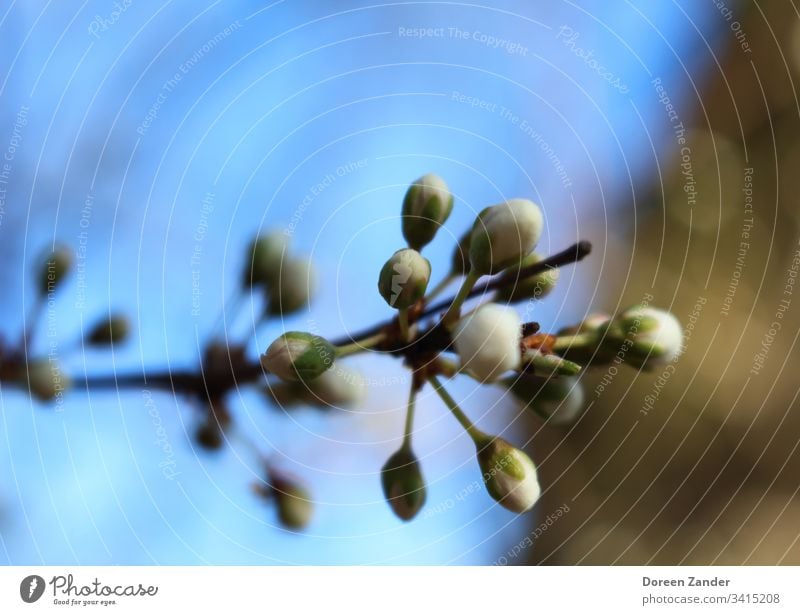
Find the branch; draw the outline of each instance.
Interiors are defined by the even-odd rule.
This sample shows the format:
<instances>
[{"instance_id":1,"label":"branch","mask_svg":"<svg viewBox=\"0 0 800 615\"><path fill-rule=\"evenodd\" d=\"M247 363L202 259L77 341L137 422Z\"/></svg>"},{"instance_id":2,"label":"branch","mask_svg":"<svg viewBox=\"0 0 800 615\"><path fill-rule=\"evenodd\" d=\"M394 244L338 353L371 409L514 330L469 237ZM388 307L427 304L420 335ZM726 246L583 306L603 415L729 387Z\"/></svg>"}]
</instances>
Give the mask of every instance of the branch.
<instances>
[{"instance_id":1,"label":"branch","mask_svg":"<svg viewBox=\"0 0 800 615\"><path fill-rule=\"evenodd\" d=\"M223 393L238 386L256 382L264 378L265 372L258 360L231 361L230 369L218 374L207 374L191 371L144 373L87 377L82 380L75 380L74 385L78 388L94 389L111 388L149 388L211 396L214 393ZM477 286L469 293L468 298L479 296L548 270L578 262L590 254L592 247L589 241L580 241L568 248L534 264L520 270L518 275L513 278L494 277L485 283ZM357 333L331 342L334 346L342 346L377 334L389 327L396 326L396 318L376 325ZM453 296L426 307L413 317L412 323L442 311L452 303ZM407 352L407 345L404 351L392 349L384 350L388 352ZM426 335L419 338L426 339Z\"/></svg>"}]
</instances>

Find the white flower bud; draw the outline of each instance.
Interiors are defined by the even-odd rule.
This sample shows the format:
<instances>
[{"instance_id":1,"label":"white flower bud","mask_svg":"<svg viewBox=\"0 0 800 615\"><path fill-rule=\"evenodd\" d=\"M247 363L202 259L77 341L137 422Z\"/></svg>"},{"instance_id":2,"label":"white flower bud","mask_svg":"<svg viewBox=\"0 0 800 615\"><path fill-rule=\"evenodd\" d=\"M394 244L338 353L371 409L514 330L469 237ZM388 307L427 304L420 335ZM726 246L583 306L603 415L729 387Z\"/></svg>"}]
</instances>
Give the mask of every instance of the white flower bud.
<instances>
[{"instance_id":1,"label":"white flower bud","mask_svg":"<svg viewBox=\"0 0 800 615\"><path fill-rule=\"evenodd\" d=\"M245 287L260 285L268 285L277 281L279 277L283 263L287 257L288 251L289 238L283 233L275 231L258 237L252 241L248 249L247 256L244 266L242 282Z\"/></svg>"},{"instance_id":2,"label":"white flower bud","mask_svg":"<svg viewBox=\"0 0 800 615\"><path fill-rule=\"evenodd\" d=\"M671 362L681 353L683 345L683 332L679 321L670 313L659 309L641 305L630 307L607 325L606 336L607 343L631 345L626 349L624 360L632 365L646 367Z\"/></svg>"},{"instance_id":3,"label":"white flower bud","mask_svg":"<svg viewBox=\"0 0 800 615\"><path fill-rule=\"evenodd\" d=\"M580 415L585 407L585 397L583 388L578 378L564 376L544 379L536 377L523 376L509 379L506 382L512 394L523 404L525 409L531 410L554 425L566 425L574 422Z\"/></svg>"},{"instance_id":4,"label":"white flower bud","mask_svg":"<svg viewBox=\"0 0 800 615\"><path fill-rule=\"evenodd\" d=\"M382 469L381 478L384 496L395 514L404 521L408 521L415 517L424 505L426 498L426 484L421 472L419 461L412 451L406 448L401 448L390 457Z\"/></svg>"},{"instance_id":5,"label":"white flower bud","mask_svg":"<svg viewBox=\"0 0 800 615\"><path fill-rule=\"evenodd\" d=\"M520 271L543 260L542 256L534 252L524 258L520 263L505 270L499 278L507 283L496 292L494 300L498 302L506 302L511 303L523 301L530 299L541 299L547 296L554 289L559 278L559 269L553 267L529 277L520 277Z\"/></svg>"},{"instance_id":6,"label":"white flower bud","mask_svg":"<svg viewBox=\"0 0 800 615\"><path fill-rule=\"evenodd\" d=\"M321 375L333 365L335 350L329 342L320 336L302 332L287 332L275 340L261 358L263 368L285 381L298 381L309 382Z\"/></svg>"},{"instance_id":7,"label":"white flower bud","mask_svg":"<svg viewBox=\"0 0 800 615\"><path fill-rule=\"evenodd\" d=\"M474 312L462 318L455 326L452 333L454 344L461 361L462 369L466 369L477 379L482 382L492 382L508 371L518 369L521 363L521 319L513 309L495 304L489 304L481 307Z\"/></svg>"},{"instance_id":8,"label":"white flower bud","mask_svg":"<svg viewBox=\"0 0 800 615\"><path fill-rule=\"evenodd\" d=\"M59 362L57 360L43 359L39 359L30 362L27 367L27 376L24 369L22 373L23 380L27 377L27 382L30 394L39 400L44 402L53 400L57 395L62 394L68 390L71 384L69 377L62 372Z\"/></svg>"},{"instance_id":9,"label":"white flower bud","mask_svg":"<svg viewBox=\"0 0 800 615\"><path fill-rule=\"evenodd\" d=\"M497 501L506 508L514 512L520 513L530 510L536 503L541 493L535 465L528 455L500 437L487 437L476 442L478 459L483 475L483 479L488 492Z\"/></svg>"},{"instance_id":10,"label":"white flower bud","mask_svg":"<svg viewBox=\"0 0 800 615\"><path fill-rule=\"evenodd\" d=\"M470 240L470 259L473 270L482 275L495 273L514 265L518 265L523 258L531 252L538 242L544 226L543 214L537 205L527 199L512 199L506 202L486 208L479 215L474 224Z\"/></svg>"},{"instance_id":11,"label":"white flower bud","mask_svg":"<svg viewBox=\"0 0 800 615\"><path fill-rule=\"evenodd\" d=\"M409 246L415 250L419 250L432 241L436 233L449 217L453 207L453 198L445 181L440 177L434 174L427 174L414 182L409 188L405 196L402 209L402 232Z\"/></svg>"},{"instance_id":12,"label":"white flower bud","mask_svg":"<svg viewBox=\"0 0 800 615\"><path fill-rule=\"evenodd\" d=\"M287 316L307 306L316 284L316 278L312 264L309 259L291 259L284 262L277 280L273 280L273 284L267 288L267 314Z\"/></svg>"},{"instance_id":13,"label":"white flower bud","mask_svg":"<svg viewBox=\"0 0 800 615\"><path fill-rule=\"evenodd\" d=\"M412 305L424 296L431 274L431 263L414 249L400 249L385 264L380 273L378 285L380 294L389 305L397 309L405 309Z\"/></svg>"}]
</instances>

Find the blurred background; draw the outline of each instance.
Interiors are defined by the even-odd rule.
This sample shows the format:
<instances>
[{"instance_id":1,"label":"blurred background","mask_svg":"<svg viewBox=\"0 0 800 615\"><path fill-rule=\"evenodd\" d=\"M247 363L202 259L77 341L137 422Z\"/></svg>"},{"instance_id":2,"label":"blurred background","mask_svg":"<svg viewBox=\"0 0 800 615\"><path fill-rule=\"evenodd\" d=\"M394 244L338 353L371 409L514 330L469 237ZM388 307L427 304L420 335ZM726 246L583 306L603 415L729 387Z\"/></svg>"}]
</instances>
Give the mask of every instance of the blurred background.
<instances>
[{"instance_id":1,"label":"blurred background","mask_svg":"<svg viewBox=\"0 0 800 615\"><path fill-rule=\"evenodd\" d=\"M673 311L685 327L686 352L668 373L622 369L611 379L601 368L582 379L590 408L571 429L547 427L519 410L503 392L458 379L451 390L479 425L524 447L538 464L544 495L533 513L517 517L496 505L482 489L472 444L428 388L420 397L414 445L428 481L428 503L419 518L405 525L393 517L380 492L379 469L401 439L409 377L397 361L382 356L352 358L370 382L364 406L353 412L275 409L256 388L242 387L228 400L237 425L265 454L308 484L315 498L314 520L303 534L286 531L250 487L263 473L254 451L241 447L208 454L192 441L200 414L181 397L142 389L72 390L57 407L39 403L3 382L0 396L0 560L10 564L555 564L800 563L796 387L798 311L791 298L792 263L798 248L798 103L793 79L800 67L800 20L792 3L672 0L652 2L410 2L212 1L146 3L130 0L67 3L5 0L0 5L0 277L0 330L5 340L17 340L35 295L31 275L55 240L76 251L76 270L38 326L33 355L55 354L72 377L190 369L238 280L251 237L274 228L292 236L292 250L314 259L319 289L308 311L255 329L260 300L249 301L239 320L224 320L229 339L246 341L253 357L286 328L338 337L392 316L376 289L378 270L401 243L400 206L407 184L430 170L446 178L457 202L446 228L426 250L436 281L446 274L454 242L482 207L518 195L541 203L547 224L540 251L557 252L581 238L595 244L588 260L563 270L557 290L525 317L549 332L578 321L591 310L611 313L651 295L651 304ZM81 332L109 310L127 312L134 324L133 340L108 352L82 351Z\"/></svg>"}]
</instances>

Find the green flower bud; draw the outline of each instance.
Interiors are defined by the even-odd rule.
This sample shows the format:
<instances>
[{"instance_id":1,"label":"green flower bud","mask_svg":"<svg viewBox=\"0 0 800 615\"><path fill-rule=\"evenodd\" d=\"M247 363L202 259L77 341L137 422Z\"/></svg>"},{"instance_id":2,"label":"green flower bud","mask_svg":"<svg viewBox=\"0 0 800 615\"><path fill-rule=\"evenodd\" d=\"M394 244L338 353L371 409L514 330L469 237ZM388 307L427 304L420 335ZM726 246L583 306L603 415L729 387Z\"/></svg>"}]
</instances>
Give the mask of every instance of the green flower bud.
<instances>
[{"instance_id":1,"label":"green flower bud","mask_svg":"<svg viewBox=\"0 0 800 615\"><path fill-rule=\"evenodd\" d=\"M424 505L426 498L426 485L421 472L419 461L411 450L404 447L395 452L387 461L382 469L381 477L384 496L395 514L404 521L408 521L415 517Z\"/></svg>"},{"instance_id":2,"label":"green flower bud","mask_svg":"<svg viewBox=\"0 0 800 615\"><path fill-rule=\"evenodd\" d=\"M29 362L27 369L27 375L23 369L22 378L27 378L27 383L30 394L37 399L44 402L50 401L67 391L71 384L70 378L62 371L59 362L54 359L39 359Z\"/></svg>"},{"instance_id":3,"label":"green flower bud","mask_svg":"<svg viewBox=\"0 0 800 615\"><path fill-rule=\"evenodd\" d=\"M328 341L321 337L309 333L299 332L288 332L275 339L261 359L261 363L264 369L274 374L285 381L298 381L309 382L320 376L332 366L335 358L335 349Z\"/></svg>"},{"instance_id":4,"label":"green flower bud","mask_svg":"<svg viewBox=\"0 0 800 615\"><path fill-rule=\"evenodd\" d=\"M462 276L468 273L470 266L470 259L469 255L470 247L470 241L472 229L463 234L459 240L453 252L451 260L451 274L455 276Z\"/></svg>"},{"instance_id":5,"label":"green flower bud","mask_svg":"<svg viewBox=\"0 0 800 615\"><path fill-rule=\"evenodd\" d=\"M97 323L89 332L86 337L86 343L93 346L100 346L114 344L118 344L124 342L128 336L130 331L130 325L128 320L125 316L119 315L113 315Z\"/></svg>"},{"instance_id":6,"label":"green flower bud","mask_svg":"<svg viewBox=\"0 0 800 615\"><path fill-rule=\"evenodd\" d=\"M679 321L669 312L642 305L636 305L626 310L606 325L604 346L612 345L620 348L618 355L624 352L623 359L626 363L643 368L671 362L681 353L683 345L683 332Z\"/></svg>"},{"instance_id":7,"label":"green flower bud","mask_svg":"<svg viewBox=\"0 0 800 615\"><path fill-rule=\"evenodd\" d=\"M496 273L511 266L518 265L523 258L531 252L538 242L542 232L544 223L542 212L537 205L527 199L512 199L504 203L485 208L479 215L474 224L470 240L470 259L473 270L479 274L486 275Z\"/></svg>"},{"instance_id":8,"label":"green flower bud","mask_svg":"<svg viewBox=\"0 0 800 615\"><path fill-rule=\"evenodd\" d=\"M541 378L529 376L523 376L508 379L504 382L508 387L511 393L522 403L524 408L534 412L554 425L565 425L573 423L579 417L585 406L585 399L583 387L578 378L571 377Z\"/></svg>"},{"instance_id":9,"label":"green flower bud","mask_svg":"<svg viewBox=\"0 0 800 615\"><path fill-rule=\"evenodd\" d=\"M405 309L412 305L424 296L431 274L431 267L430 262L413 249L400 249L385 264L380 273L378 287L381 295L389 305L397 309Z\"/></svg>"},{"instance_id":10,"label":"green flower bud","mask_svg":"<svg viewBox=\"0 0 800 615\"><path fill-rule=\"evenodd\" d=\"M514 512L520 513L530 510L535 504L541 492L534 463L527 454L513 446L502 438L489 436L476 442L479 464L483 473L483 479L488 492L497 501L506 508Z\"/></svg>"},{"instance_id":11,"label":"green flower bud","mask_svg":"<svg viewBox=\"0 0 800 615\"><path fill-rule=\"evenodd\" d=\"M39 291L42 296L54 291L61 282L69 273L73 264L73 254L69 249L63 246L57 246L47 257L40 271L39 278Z\"/></svg>"},{"instance_id":12,"label":"green flower bud","mask_svg":"<svg viewBox=\"0 0 800 615\"><path fill-rule=\"evenodd\" d=\"M518 369L521 363L521 321L519 315L513 309L495 304L487 304L461 319L456 325L452 334L455 348L461 361L461 366L481 382L492 382L508 371Z\"/></svg>"},{"instance_id":13,"label":"green flower bud","mask_svg":"<svg viewBox=\"0 0 800 615\"><path fill-rule=\"evenodd\" d=\"M427 174L415 181L409 188L404 198L402 210L402 232L409 246L415 250L419 250L432 241L440 226L442 226L450 215L453 207L453 198L444 180L435 174Z\"/></svg>"},{"instance_id":14,"label":"green flower bud","mask_svg":"<svg viewBox=\"0 0 800 615\"><path fill-rule=\"evenodd\" d=\"M279 475L272 473L270 477L271 489L276 502L278 518L281 524L288 529L295 530L301 530L308 526L311 520L313 512L313 502L307 489L298 482L284 475Z\"/></svg>"},{"instance_id":15,"label":"green flower bud","mask_svg":"<svg viewBox=\"0 0 800 615\"><path fill-rule=\"evenodd\" d=\"M271 284L278 280L284 262L287 257L289 241L288 236L283 233L275 231L258 237L252 241L248 249L246 261L244 267L242 282L244 287Z\"/></svg>"},{"instance_id":16,"label":"green flower bud","mask_svg":"<svg viewBox=\"0 0 800 615\"><path fill-rule=\"evenodd\" d=\"M522 259L520 263L505 270L499 278L508 283L496 292L494 301L512 303L532 299L541 299L547 296L555 287L559 277L559 268L550 268L538 274L524 278L519 278L520 270L540 262L544 258L535 252Z\"/></svg>"},{"instance_id":17,"label":"green flower bud","mask_svg":"<svg viewBox=\"0 0 800 615\"><path fill-rule=\"evenodd\" d=\"M272 287L267 287L267 314L287 316L307 306L316 283L314 271L311 262L306 259L291 259L284 263L279 279L273 283Z\"/></svg>"}]
</instances>

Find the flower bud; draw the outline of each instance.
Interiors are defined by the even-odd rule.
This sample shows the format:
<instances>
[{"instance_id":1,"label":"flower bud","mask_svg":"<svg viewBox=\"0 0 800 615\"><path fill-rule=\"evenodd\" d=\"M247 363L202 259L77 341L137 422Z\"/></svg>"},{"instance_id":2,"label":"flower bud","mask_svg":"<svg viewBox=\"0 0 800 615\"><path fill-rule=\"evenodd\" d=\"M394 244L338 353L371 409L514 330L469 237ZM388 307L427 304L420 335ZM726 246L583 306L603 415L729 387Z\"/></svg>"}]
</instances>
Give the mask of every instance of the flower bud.
<instances>
[{"instance_id":1,"label":"flower bud","mask_svg":"<svg viewBox=\"0 0 800 615\"><path fill-rule=\"evenodd\" d=\"M410 449L403 447L397 451L390 457L382 468L381 477L384 496L395 514L404 521L408 521L415 517L423 506L426 500L426 485L423 477L418 459Z\"/></svg>"},{"instance_id":2,"label":"flower bud","mask_svg":"<svg viewBox=\"0 0 800 615\"><path fill-rule=\"evenodd\" d=\"M40 271L39 278L39 291L42 296L54 291L71 270L73 262L73 254L69 249L63 246L56 246L54 250L48 255Z\"/></svg>"},{"instance_id":3,"label":"flower bud","mask_svg":"<svg viewBox=\"0 0 800 615\"><path fill-rule=\"evenodd\" d=\"M513 309L495 304L487 304L464 317L456 324L452 334L456 351L460 357L462 369L466 369L477 379L482 382L492 382L501 376L505 371L518 369L521 363L521 321L519 316Z\"/></svg>"},{"instance_id":4,"label":"flower bud","mask_svg":"<svg viewBox=\"0 0 800 615\"><path fill-rule=\"evenodd\" d=\"M310 523L313 512L313 503L308 490L299 482L284 475L270 473L271 490L276 503L278 518L281 524L288 529L295 530L302 530Z\"/></svg>"},{"instance_id":5,"label":"flower bud","mask_svg":"<svg viewBox=\"0 0 800 615\"><path fill-rule=\"evenodd\" d=\"M97 323L89 332L86 337L86 343L93 346L100 346L123 343L128 336L131 327L128 320L125 316L119 315L113 315Z\"/></svg>"},{"instance_id":6,"label":"flower bud","mask_svg":"<svg viewBox=\"0 0 800 615\"><path fill-rule=\"evenodd\" d=\"M221 449L224 443L224 438L223 429L212 416L202 422L197 429L195 436L196 441L200 446L208 451L215 451Z\"/></svg>"},{"instance_id":7,"label":"flower bud","mask_svg":"<svg viewBox=\"0 0 800 615\"><path fill-rule=\"evenodd\" d=\"M431 267L430 262L413 249L400 249L385 264L380 273L378 287L381 295L389 305L397 309L405 309L412 305L424 296L431 274Z\"/></svg>"},{"instance_id":8,"label":"flower bud","mask_svg":"<svg viewBox=\"0 0 800 615\"><path fill-rule=\"evenodd\" d=\"M542 257L536 253L532 253L523 259L519 264L506 269L499 278L507 283L496 292L494 301L512 303L532 299L541 299L548 295L555 287L559 277L559 269L553 267L532 276L525 278L519 277L520 271L541 261Z\"/></svg>"},{"instance_id":9,"label":"flower bud","mask_svg":"<svg viewBox=\"0 0 800 615\"><path fill-rule=\"evenodd\" d=\"M467 274L470 268L470 262L469 253L470 241L472 229L463 234L459 240L453 252L451 259L451 275L458 276L462 276Z\"/></svg>"},{"instance_id":10,"label":"flower bud","mask_svg":"<svg viewBox=\"0 0 800 615\"><path fill-rule=\"evenodd\" d=\"M258 237L252 241L248 249L246 261L244 267L242 282L244 287L271 284L278 280L283 263L287 256L289 238L283 233L275 231Z\"/></svg>"},{"instance_id":11,"label":"flower bud","mask_svg":"<svg viewBox=\"0 0 800 615\"><path fill-rule=\"evenodd\" d=\"M335 354L335 349L328 341L319 336L302 332L287 332L272 342L267 351L261 358L261 363L264 369L274 374L285 381L298 381L309 382L321 375L333 365Z\"/></svg>"},{"instance_id":12,"label":"flower bud","mask_svg":"<svg viewBox=\"0 0 800 615\"><path fill-rule=\"evenodd\" d=\"M342 367L339 363L335 363L333 367L317 378L307 383L295 382L281 382L268 385L264 391L278 406L286 408L305 405L346 409L356 407L362 402L366 392L366 382L359 372Z\"/></svg>"},{"instance_id":13,"label":"flower bud","mask_svg":"<svg viewBox=\"0 0 800 615\"><path fill-rule=\"evenodd\" d=\"M644 367L672 362L681 352L683 344L683 334L679 321L669 312L642 305L636 305L626 310L619 316L608 323L605 333L606 344L622 345L625 350L624 362L635 366Z\"/></svg>"},{"instance_id":14,"label":"flower bud","mask_svg":"<svg viewBox=\"0 0 800 615\"><path fill-rule=\"evenodd\" d=\"M521 513L531 509L537 501L541 492L534 463L526 453L499 437L487 437L476 443L478 451L478 459L483 475L483 479L488 492L497 501L506 508L514 512Z\"/></svg>"},{"instance_id":15,"label":"flower bud","mask_svg":"<svg viewBox=\"0 0 800 615\"><path fill-rule=\"evenodd\" d=\"M512 199L504 203L485 208L479 215L474 224L470 240L470 259L472 267L475 272L483 275L496 273L508 267L519 264L522 259L531 252L538 242L542 232L544 223L542 212L537 205L527 199Z\"/></svg>"},{"instance_id":16,"label":"flower bud","mask_svg":"<svg viewBox=\"0 0 800 615\"><path fill-rule=\"evenodd\" d=\"M27 367L27 384L30 394L40 401L47 402L68 390L71 384L69 377L62 372L59 362L54 359L38 359L30 362ZM26 375L23 370L22 378L25 379Z\"/></svg>"},{"instance_id":17,"label":"flower bud","mask_svg":"<svg viewBox=\"0 0 800 615\"><path fill-rule=\"evenodd\" d=\"M450 215L453 207L453 198L445 181L440 177L434 174L426 174L414 182L409 188L404 198L402 210L402 232L409 246L415 250L419 250L432 241L440 226L442 226Z\"/></svg>"},{"instance_id":18,"label":"flower bud","mask_svg":"<svg viewBox=\"0 0 800 615\"><path fill-rule=\"evenodd\" d=\"M267 291L267 314L287 316L307 306L316 283L316 278L311 262L306 259L291 259L284 263L279 277Z\"/></svg>"},{"instance_id":19,"label":"flower bud","mask_svg":"<svg viewBox=\"0 0 800 615\"><path fill-rule=\"evenodd\" d=\"M522 403L524 408L531 410L554 425L566 425L572 423L579 417L585 406L584 402L585 398L582 385L577 378L571 377L540 378L528 376L522 376L508 379L505 383L509 388L510 392Z\"/></svg>"}]
</instances>

